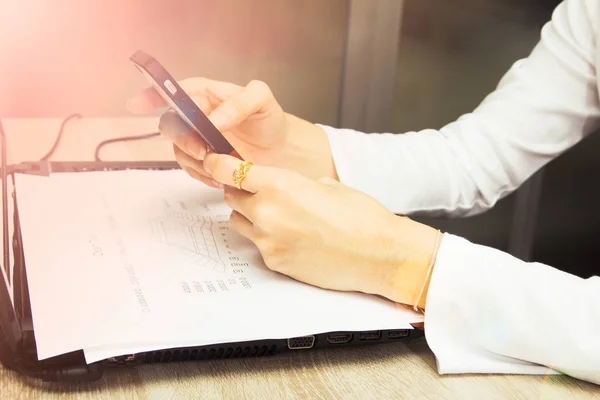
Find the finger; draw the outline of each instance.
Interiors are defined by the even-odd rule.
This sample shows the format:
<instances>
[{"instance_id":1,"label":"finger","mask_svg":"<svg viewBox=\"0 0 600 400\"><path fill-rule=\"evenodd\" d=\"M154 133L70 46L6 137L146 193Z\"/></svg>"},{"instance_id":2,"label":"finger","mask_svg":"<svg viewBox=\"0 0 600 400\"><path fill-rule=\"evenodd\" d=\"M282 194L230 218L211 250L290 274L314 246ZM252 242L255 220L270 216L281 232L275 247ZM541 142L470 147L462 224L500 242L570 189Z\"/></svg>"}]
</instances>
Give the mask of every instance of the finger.
<instances>
[{"instance_id":1,"label":"finger","mask_svg":"<svg viewBox=\"0 0 600 400\"><path fill-rule=\"evenodd\" d=\"M211 113L213 109L213 107L211 103L207 97L199 96L190 96L192 100L205 115L207 115Z\"/></svg>"},{"instance_id":2,"label":"finger","mask_svg":"<svg viewBox=\"0 0 600 400\"><path fill-rule=\"evenodd\" d=\"M202 175L195 170L185 166L182 166L182 170L187 173L190 177L216 189L221 189L223 186L219 183L210 178L205 177L207 176Z\"/></svg>"},{"instance_id":3,"label":"finger","mask_svg":"<svg viewBox=\"0 0 600 400\"><path fill-rule=\"evenodd\" d=\"M196 77L192 78L188 78L177 82L188 95L209 98L220 102L241 92L245 87L228 82L213 80L202 77Z\"/></svg>"},{"instance_id":4,"label":"finger","mask_svg":"<svg viewBox=\"0 0 600 400\"><path fill-rule=\"evenodd\" d=\"M255 236L254 231L254 227L252 223L244 216L238 212L234 210L230 216L230 221L235 230L239 232L243 236L247 238L253 242Z\"/></svg>"},{"instance_id":5,"label":"finger","mask_svg":"<svg viewBox=\"0 0 600 400\"><path fill-rule=\"evenodd\" d=\"M211 179L213 178L205 171L202 160L198 160L190 156L179 148L176 144L173 144L173 147L175 158L178 163L182 168L185 167L197 171L199 174Z\"/></svg>"},{"instance_id":6,"label":"finger","mask_svg":"<svg viewBox=\"0 0 600 400\"><path fill-rule=\"evenodd\" d=\"M243 90L241 86L226 82L211 80L204 78L189 78L177 82L190 97L204 98L208 102L212 98L220 102L224 99L233 96ZM127 100L126 108L131 112L137 114L144 114L166 106L166 103L158 92L153 87L149 87L142 90Z\"/></svg>"},{"instance_id":7,"label":"finger","mask_svg":"<svg viewBox=\"0 0 600 400\"><path fill-rule=\"evenodd\" d=\"M181 119L174 111L169 110L160 117L159 128L158 128L162 135L173 141L176 146L191 156L199 160L203 159L206 153L206 145L200 136L189 127L186 122Z\"/></svg>"},{"instance_id":8,"label":"finger","mask_svg":"<svg viewBox=\"0 0 600 400\"><path fill-rule=\"evenodd\" d=\"M166 106L166 103L155 89L150 87L141 91L127 101L126 108L131 112L135 114L143 114L148 113L152 111Z\"/></svg>"},{"instance_id":9,"label":"finger","mask_svg":"<svg viewBox=\"0 0 600 400\"><path fill-rule=\"evenodd\" d=\"M237 158L227 155L209 152L204 159L204 168L214 180L228 186L235 186L235 182L233 178L233 172L243 163ZM251 165L244 178L241 183L241 189L252 193L256 193L260 187L264 185L265 175L268 175L268 168L266 167Z\"/></svg>"},{"instance_id":10,"label":"finger","mask_svg":"<svg viewBox=\"0 0 600 400\"><path fill-rule=\"evenodd\" d=\"M266 84L259 81L252 81L242 90L238 93L224 100L208 117L217 128L222 131L226 131L235 127L253 115L267 110L273 100L273 96L269 88Z\"/></svg>"},{"instance_id":11,"label":"finger","mask_svg":"<svg viewBox=\"0 0 600 400\"><path fill-rule=\"evenodd\" d=\"M228 207L237 212L241 214L247 219L252 222L254 222L253 211L256 198L255 197L256 195L246 191L241 190L228 186L224 186L224 200Z\"/></svg>"}]
</instances>

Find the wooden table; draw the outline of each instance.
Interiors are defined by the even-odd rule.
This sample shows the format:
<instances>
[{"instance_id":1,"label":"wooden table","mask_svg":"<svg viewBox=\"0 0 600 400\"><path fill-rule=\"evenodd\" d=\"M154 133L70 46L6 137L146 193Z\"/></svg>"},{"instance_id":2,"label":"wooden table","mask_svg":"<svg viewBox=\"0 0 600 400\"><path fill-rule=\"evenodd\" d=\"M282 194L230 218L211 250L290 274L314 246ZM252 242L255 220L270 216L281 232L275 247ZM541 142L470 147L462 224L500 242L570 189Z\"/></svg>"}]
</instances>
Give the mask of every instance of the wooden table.
<instances>
[{"instance_id":1,"label":"wooden table","mask_svg":"<svg viewBox=\"0 0 600 400\"><path fill-rule=\"evenodd\" d=\"M35 398L68 398L91 399L122 398L131 399L240 398L275 399L290 398L356 399L373 398L398 399L600 399L600 387L563 376L438 376L435 366L435 359L424 339L418 339L406 344L398 343L357 348L295 352L271 357L154 365L147 365L131 369L110 371L98 382L73 386L61 384L46 384L26 379L0 367L0 397L4 399ZM68 123L53 160L92 160L96 144L104 139L147 133L156 130L157 118L143 118L74 120ZM37 160L45 154L52 144L61 122L58 118L45 120L5 120L4 125L8 138L10 158L14 161ZM160 138L141 141L111 144L100 155L105 160L172 160L172 149L170 143Z\"/></svg>"}]
</instances>

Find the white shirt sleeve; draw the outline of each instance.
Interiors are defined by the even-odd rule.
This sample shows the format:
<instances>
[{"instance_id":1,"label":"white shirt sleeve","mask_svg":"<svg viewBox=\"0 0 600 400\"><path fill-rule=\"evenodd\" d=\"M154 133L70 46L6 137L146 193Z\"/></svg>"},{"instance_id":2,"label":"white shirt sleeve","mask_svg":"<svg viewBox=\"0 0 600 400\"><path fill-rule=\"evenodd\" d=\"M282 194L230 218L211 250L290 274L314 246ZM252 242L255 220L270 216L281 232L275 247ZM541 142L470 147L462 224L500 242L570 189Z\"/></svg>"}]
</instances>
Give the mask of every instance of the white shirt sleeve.
<instances>
[{"instance_id":1,"label":"white shirt sleeve","mask_svg":"<svg viewBox=\"0 0 600 400\"><path fill-rule=\"evenodd\" d=\"M403 134L367 134L351 130L323 127L329 138L337 170L342 183L373 196L394 212L412 215L471 215L489 209L501 198L514 190L537 170L597 129L600 115L596 69L597 53L596 45L600 4L597 0L565 0L556 10L551 21L543 28L541 40L528 58L515 63L493 93L473 112L439 130L428 130ZM427 340L437 358L440 373L498 373L539 374L559 372L600 384L600 278L582 279L538 263L526 263L498 250L474 244L454 235L446 234L441 246L428 293L425 326Z\"/></svg>"},{"instance_id":2,"label":"white shirt sleeve","mask_svg":"<svg viewBox=\"0 0 600 400\"><path fill-rule=\"evenodd\" d=\"M460 237L446 234L441 246L430 285L425 316L425 331L427 342L437 358L439 373L444 374L479 373L546 374L562 373L600 385L600 277L583 279L539 263L527 263L499 250L474 244Z\"/></svg>"},{"instance_id":3,"label":"white shirt sleeve","mask_svg":"<svg viewBox=\"0 0 600 400\"><path fill-rule=\"evenodd\" d=\"M597 0L566 0L556 9L552 20L542 29L542 38L528 58L516 62L503 78L495 91L488 96L477 109L439 130L426 130L401 134L380 133L368 134L348 129L336 129L321 125L327 133L340 180L345 184L370 195L394 212L410 215L440 215L467 216L482 212L494 206L499 199L513 191L541 167L577 143L597 128L600 115L596 69L596 25L600 16L600 6Z\"/></svg>"}]
</instances>

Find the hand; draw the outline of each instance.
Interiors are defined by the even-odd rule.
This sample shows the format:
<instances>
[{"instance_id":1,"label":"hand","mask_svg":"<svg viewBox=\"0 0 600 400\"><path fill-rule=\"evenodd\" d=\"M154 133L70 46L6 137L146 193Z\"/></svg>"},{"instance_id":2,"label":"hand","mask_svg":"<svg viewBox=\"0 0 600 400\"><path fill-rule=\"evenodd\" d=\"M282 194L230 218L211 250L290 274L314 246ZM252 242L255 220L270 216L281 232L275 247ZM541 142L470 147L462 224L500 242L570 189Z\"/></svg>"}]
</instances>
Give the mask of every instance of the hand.
<instances>
[{"instance_id":1,"label":"hand","mask_svg":"<svg viewBox=\"0 0 600 400\"><path fill-rule=\"evenodd\" d=\"M295 170L310 176L325 176L336 177L328 141L323 131L316 126L284 112L267 85L259 81L252 81L245 87L230 83L198 78L191 78L178 83L221 132L243 158L261 165L270 165ZM160 116L159 131L173 141L176 160L189 175L213 187L220 187L206 171L203 165L203 159L207 151L206 145L199 135L190 130L184 121L171 109ZM130 111L136 113L145 113L167 105L153 88L148 88L130 99L127 106Z\"/></svg>"},{"instance_id":2,"label":"hand","mask_svg":"<svg viewBox=\"0 0 600 400\"><path fill-rule=\"evenodd\" d=\"M242 183L242 190L233 187L232 173L241 161L231 156L209 153L205 160L205 168L216 180L225 186L225 201L232 210L231 221L236 230L256 244L268 268L303 282L328 289L347 291L357 291L384 296L398 302L412 305L423 285L437 236L436 230L391 213L372 198L328 178L313 180L294 172L272 167L252 165Z\"/></svg>"}]
</instances>

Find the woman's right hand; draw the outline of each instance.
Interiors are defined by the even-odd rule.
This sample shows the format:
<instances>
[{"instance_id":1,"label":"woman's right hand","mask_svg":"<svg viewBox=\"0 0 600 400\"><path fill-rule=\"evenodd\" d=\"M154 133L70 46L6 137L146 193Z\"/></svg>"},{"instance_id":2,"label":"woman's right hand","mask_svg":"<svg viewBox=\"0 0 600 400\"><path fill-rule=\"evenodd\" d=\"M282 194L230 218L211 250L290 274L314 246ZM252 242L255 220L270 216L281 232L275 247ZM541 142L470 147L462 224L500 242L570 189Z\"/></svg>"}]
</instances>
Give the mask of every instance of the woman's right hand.
<instances>
[{"instance_id":1,"label":"woman's right hand","mask_svg":"<svg viewBox=\"0 0 600 400\"><path fill-rule=\"evenodd\" d=\"M244 159L260 165L285 166L284 156L292 146L289 129L289 117L284 112L267 85L259 81L253 81L244 87L229 83L200 78L189 78L178 83ZM175 158L183 169L193 177L213 187L220 187L205 170L202 161L207 150L207 146L199 135L192 131L182 119L172 110L168 110L160 117L159 132L174 142ZM139 114L146 113L166 106L165 102L153 88L147 88L129 100L127 104L129 111Z\"/></svg>"}]
</instances>

